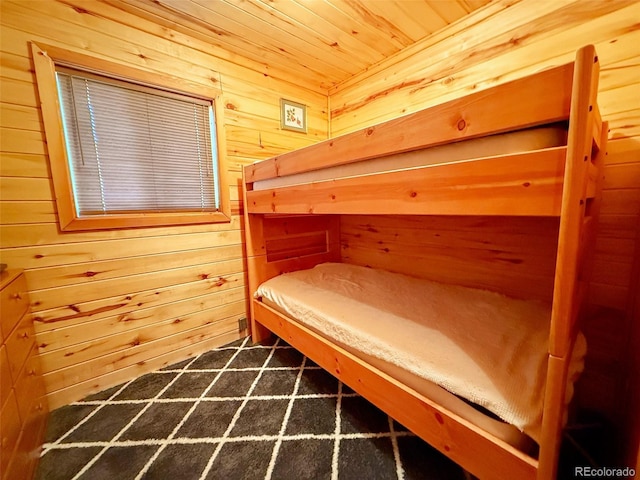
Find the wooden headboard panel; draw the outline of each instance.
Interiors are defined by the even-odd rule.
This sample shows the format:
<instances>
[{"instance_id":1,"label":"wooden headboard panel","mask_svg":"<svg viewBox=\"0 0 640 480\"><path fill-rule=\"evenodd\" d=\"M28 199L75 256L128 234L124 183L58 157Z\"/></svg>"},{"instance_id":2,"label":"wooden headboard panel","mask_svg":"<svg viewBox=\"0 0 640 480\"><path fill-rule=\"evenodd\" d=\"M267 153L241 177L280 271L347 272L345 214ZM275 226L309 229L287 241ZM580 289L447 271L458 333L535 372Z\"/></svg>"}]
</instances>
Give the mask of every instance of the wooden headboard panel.
<instances>
[{"instance_id":1,"label":"wooden headboard panel","mask_svg":"<svg viewBox=\"0 0 640 480\"><path fill-rule=\"evenodd\" d=\"M249 294L253 293L261 283L282 273L311 268L319 263L340 261L339 225L339 217L331 215L300 216L296 215L245 215L245 222L247 262ZM250 302L251 309L252 334L256 342L270 334L254 320L253 302Z\"/></svg>"}]
</instances>

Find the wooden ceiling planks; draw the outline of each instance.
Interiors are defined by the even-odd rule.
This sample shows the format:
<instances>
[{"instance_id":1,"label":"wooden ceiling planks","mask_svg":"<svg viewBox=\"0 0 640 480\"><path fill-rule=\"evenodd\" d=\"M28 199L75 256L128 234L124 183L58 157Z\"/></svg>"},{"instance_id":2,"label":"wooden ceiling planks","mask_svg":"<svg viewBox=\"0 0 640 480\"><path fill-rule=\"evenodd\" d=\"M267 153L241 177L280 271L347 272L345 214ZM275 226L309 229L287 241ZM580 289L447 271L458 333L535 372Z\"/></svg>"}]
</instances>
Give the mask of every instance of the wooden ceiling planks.
<instances>
[{"instance_id":1,"label":"wooden ceiling planks","mask_svg":"<svg viewBox=\"0 0 640 480\"><path fill-rule=\"evenodd\" d=\"M267 0L102 0L128 12L208 43L214 48L221 48L244 57L262 66L263 71L286 80L293 78L315 91L325 91L372 67L381 61L422 40L450 24L464 18L467 14L488 4L491 0Z\"/></svg>"}]
</instances>

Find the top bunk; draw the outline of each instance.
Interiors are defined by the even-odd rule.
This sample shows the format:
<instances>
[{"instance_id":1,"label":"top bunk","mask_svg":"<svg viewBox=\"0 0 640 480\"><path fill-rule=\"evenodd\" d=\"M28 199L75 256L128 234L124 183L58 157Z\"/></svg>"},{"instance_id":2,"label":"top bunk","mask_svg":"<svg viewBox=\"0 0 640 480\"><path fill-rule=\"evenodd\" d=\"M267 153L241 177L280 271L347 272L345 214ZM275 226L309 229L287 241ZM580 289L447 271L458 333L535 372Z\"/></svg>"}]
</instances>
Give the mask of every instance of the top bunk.
<instances>
[{"instance_id":1,"label":"top bunk","mask_svg":"<svg viewBox=\"0 0 640 480\"><path fill-rule=\"evenodd\" d=\"M597 57L592 45L580 49L574 62L549 69L392 120L244 167L244 176L247 214L372 214L560 216L567 191L578 189L583 200L595 196L597 171L592 161L601 141L602 122L596 100L598 71Z\"/></svg>"}]
</instances>

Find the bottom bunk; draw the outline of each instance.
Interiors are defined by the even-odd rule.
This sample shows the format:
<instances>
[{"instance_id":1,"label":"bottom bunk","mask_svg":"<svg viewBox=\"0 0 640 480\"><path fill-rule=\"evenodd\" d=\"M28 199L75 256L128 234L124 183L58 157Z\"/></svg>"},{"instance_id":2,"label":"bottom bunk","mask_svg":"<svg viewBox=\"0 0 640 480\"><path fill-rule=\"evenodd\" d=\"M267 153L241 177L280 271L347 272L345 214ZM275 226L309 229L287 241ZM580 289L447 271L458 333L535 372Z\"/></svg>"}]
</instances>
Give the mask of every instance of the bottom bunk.
<instances>
[{"instance_id":1,"label":"bottom bunk","mask_svg":"<svg viewBox=\"0 0 640 480\"><path fill-rule=\"evenodd\" d=\"M438 283L380 270L339 263L325 263L312 268L277 276L259 285L253 305L254 320L292 345L439 450L480 478L535 478L537 470L535 442L540 439L544 393L547 372L550 308L539 302L516 300L493 292ZM586 345L580 334L569 365L569 377L573 382L582 369ZM492 414L487 415L470 406L468 402L480 405ZM571 398L572 385L570 381L565 398Z\"/></svg>"}]
</instances>

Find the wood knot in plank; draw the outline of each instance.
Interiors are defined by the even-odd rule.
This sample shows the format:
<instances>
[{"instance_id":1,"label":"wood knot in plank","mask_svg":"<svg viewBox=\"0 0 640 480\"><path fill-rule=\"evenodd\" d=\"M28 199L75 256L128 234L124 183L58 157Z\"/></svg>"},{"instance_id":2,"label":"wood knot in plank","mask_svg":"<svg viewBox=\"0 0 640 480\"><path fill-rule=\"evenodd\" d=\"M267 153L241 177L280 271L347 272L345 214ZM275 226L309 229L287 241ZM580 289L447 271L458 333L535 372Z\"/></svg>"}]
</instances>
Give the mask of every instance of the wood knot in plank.
<instances>
[{"instance_id":1,"label":"wood knot in plank","mask_svg":"<svg viewBox=\"0 0 640 480\"><path fill-rule=\"evenodd\" d=\"M523 185L524 187L528 187L532 184L529 182L524 182Z\"/></svg>"},{"instance_id":2,"label":"wood knot in plank","mask_svg":"<svg viewBox=\"0 0 640 480\"><path fill-rule=\"evenodd\" d=\"M460 132L461 131L465 129L467 125L465 120L464 119L460 119L457 123L457 128Z\"/></svg>"},{"instance_id":3,"label":"wood knot in plank","mask_svg":"<svg viewBox=\"0 0 640 480\"><path fill-rule=\"evenodd\" d=\"M78 13L83 14L88 14L91 13L87 10L81 7L75 6L71 7Z\"/></svg>"},{"instance_id":4,"label":"wood knot in plank","mask_svg":"<svg viewBox=\"0 0 640 480\"><path fill-rule=\"evenodd\" d=\"M365 132L365 135L368 136L374 135L373 134L375 130L375 129L371 127L372 128L368 128Z\"/></svg>"},{"instance_id":5,"label":"wood knot in plank","mask_svg":"<svg viewBox=\"0 0 640 480\"><path fill-rule=\"evenodd\" d=\"M85 276L88 277L92 277L98 274L96 273L98 272L88 271L86 273L85 271Z\"/></svg>"},{"instance_id":6,"label":"wood knot in plank","mask_svg":"<svg viewBox=\"0 0 640 480\"><path fill-rule=\"evenodd\" d=\"M410 192L410 197L413 198L415 198L418 194L417 192L413 191Z\"/></svg>"},{"instance_id":7,"label":"wood knot in plank","mask_svg":"<svg viewBox=\"0 0 640 480\"><path fill-rule=\"evenodd\" d=\"M440 413L436 412L435 415L436 420L441 424L444 424L444 420Z\"/></svg>"}]
</instances>

